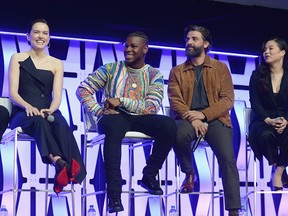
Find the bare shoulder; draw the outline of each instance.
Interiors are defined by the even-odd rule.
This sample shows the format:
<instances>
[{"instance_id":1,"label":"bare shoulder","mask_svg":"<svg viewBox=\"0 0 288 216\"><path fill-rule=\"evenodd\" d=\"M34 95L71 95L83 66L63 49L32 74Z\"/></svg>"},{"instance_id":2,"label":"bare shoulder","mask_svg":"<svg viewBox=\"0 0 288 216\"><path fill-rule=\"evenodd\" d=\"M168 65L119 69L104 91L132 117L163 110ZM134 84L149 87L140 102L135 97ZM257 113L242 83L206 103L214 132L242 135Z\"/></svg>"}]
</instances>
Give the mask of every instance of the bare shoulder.
<instances>
[{"instance_id":1,"label":"bare shoulder","mask_svg":"<svg viewBox=\"0 0 288 216\"><path fill-rule=\"evenodd\" d=\"M58 65L56 66L61 65L63 64L62 60L59 59L52 56L49 56L49 61L55 65Z\"/></svg>"},{"instance_id":2,"label":"bare shoulder","mask_svg":"<svg viewBox=\"0 0 288 216\"><path fill-rule=\"evenodd\" d=\"M19 53L14 53L11 57L12 60L19 61L23 61L29 57L29 54L26 52L21 52Z\"/></svg>"},{"instance_id":3,"label":"bare shoulder","mask_svg":"<svg viewBox=\"0 0 288 216\"><path fill-rule=\"evenodd\" d=\"M49 56L49 61L48 59L49 64L48 68L52 71L53 74L62 74L63 72L63 64L62 60L59 59L52 56Z\"/></svg>"}]
</instances>

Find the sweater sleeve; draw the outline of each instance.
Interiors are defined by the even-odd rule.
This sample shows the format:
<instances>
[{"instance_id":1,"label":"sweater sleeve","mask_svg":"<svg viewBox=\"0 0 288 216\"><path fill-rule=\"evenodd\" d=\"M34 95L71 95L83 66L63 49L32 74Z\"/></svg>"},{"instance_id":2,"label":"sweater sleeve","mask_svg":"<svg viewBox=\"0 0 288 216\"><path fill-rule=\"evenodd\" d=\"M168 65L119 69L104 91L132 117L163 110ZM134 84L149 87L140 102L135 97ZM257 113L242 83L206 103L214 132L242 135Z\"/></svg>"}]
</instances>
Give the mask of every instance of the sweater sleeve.
<instances>
[{"instance_id":1,"label":"sweater sleeve","mask_svg":"<svg viewBox=\"0 0 288 216\"><path fill-rule=\"evenodd\" d=\"M106 69L104 65L92 73L88 75L88 76L85 80L81 82L76 91L76 95L82 106L88 111L92 113L96 116L100 116L103 112L103 108L99 102L95 99L95 93L99 91L105 84L107 80L107 73Z\"/></svg>"}]
</instances>

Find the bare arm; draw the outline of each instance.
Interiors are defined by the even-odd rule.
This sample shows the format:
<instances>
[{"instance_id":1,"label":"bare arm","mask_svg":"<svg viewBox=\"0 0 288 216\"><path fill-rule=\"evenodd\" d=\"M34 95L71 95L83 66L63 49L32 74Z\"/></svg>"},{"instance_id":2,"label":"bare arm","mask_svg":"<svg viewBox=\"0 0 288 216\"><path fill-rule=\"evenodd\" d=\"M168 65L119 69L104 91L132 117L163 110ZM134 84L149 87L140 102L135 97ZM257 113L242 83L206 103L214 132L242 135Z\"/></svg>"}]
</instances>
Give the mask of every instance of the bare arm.
<instances>
[{"instance_id":1,"label":"bare arm","mask_svg":"<svg viewBox=\"0 0 288 216\"><path fill-rule=\"evenodd\" d=\"M23 61L24 58L27 57L25 53L15 53L17 54L13 54L10 60L9 67L9 96L13 103L18 106L26 110L27 116L40 115L40 111L35 107L34 107L24 100L18 93L19 85L20 69L19 61Z\"/></svg>"},{"instance_id":2,"label":"bare arm","mask_svg":"<svg viewBox=\"0 0 288 216\"><path fill-rule=\"evenodd\" d=\"M42 113L44 112L50 114L54 113L59 107L61 103L62 96L63 82L63 73L64 75L63 63L61 60L57 59L53 59L52 62L54 66L55 64L55 71L53 85L53 98L50 106L49 109L42 109L41 112Z\"/></svg>"}]
</instances>

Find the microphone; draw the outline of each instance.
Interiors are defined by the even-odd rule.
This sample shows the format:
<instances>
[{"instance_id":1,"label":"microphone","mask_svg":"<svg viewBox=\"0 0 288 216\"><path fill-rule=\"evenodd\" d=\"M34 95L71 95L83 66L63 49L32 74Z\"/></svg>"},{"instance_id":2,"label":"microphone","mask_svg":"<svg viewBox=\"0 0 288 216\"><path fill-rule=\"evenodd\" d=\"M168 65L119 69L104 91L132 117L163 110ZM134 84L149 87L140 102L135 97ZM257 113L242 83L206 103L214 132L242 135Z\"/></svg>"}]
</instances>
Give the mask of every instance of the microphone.
<instances>
[{"instance_id":1,"label":"microphone","mask_svg":"<svg viewBox=\"0 0 288 216\"><path fill-rule=\"evenodd\" d=\"M52 115L46 111L43 112L45 116L45 118L48 122L53 123L55 119L53 115Z\"/></svg>"},{"instance_id":2,"label":"microphone","mask_svg":"<svg viewBox=\"0 0 288 216\"><path fill-rule=\"evenodd\" d=\"M55 118L54 117L53 115L49 114L46 116L47 121L51 123L53 123Z\"/></svg>"},{"instance_id":3,"label":"microphone","mask_svg":"<svg viewBox=\"0 0 288 216\"><path fill-rule=\"evenodd\" d=\"M192 148L192 152L194 152L198 146L200 142L203 138L203 134L202 136L201 132L197 138L197 140L195 140L195 141L192 145L191 150ZM204 124L207 128L208 127L208 123L206 122L204 122Z\"/></svg>"}]
</instances>

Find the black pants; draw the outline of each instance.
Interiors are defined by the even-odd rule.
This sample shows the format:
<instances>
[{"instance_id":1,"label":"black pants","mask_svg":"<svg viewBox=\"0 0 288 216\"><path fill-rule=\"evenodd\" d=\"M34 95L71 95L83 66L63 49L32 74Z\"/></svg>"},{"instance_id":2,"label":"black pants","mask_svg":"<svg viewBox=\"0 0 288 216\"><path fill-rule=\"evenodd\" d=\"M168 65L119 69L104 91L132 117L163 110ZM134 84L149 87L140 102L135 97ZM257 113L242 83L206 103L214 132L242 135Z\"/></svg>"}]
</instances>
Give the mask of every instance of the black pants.
<instances>
[{"instance_id":1,"label":"black pants","mask_svg":"<svg viewBox=\"0 0 288 216\"><path fill-rule=\"evenodd\" d=\"M166 116L153 114L143 115L130 115L124 113L105 115L100 119L98 125L99 131L101 134L105 134L104 149L104 159L106 176L107 188L108 194L112 191L122 192L122 179L120 167L121 161L121 144L126 132L129 131L136 131L144 133L154 138L154 142L152 152L145 164L147 164L143 170L143 174L146 175L156 176L159 170L162 166L172 147L175 142L176 134L176 125L173 119Z\"/></svg>"},{"instance_id":2,"label":"black pants","mask_svg":"<svg viewBox=\"0 0 288 216\"><path fill-rule=\"evenodd\" d=\"M240 190L239 175L235 160L232 142L233 131L232 128L227 127L222 123L218 120L213 120L215 121L209 122L207 134L205 135L205 139L208 143L217 158L221 173L222 173L222 180L225 198L225 207L227 210L232 209L240 209L241 205L240 200ZM194 173L194 169L192 163L191 142L196 139L195 131L191 124L188 121L180 119L182 120L176 120L177 128L177 132L176 145L174 146L174 150L180 163L181 171L187 174Z\"/></svg>"},{"instance_id":3,"label":"black pants","mask_svg":"<svg viewBox=\"0 0 288 216\"><path fill-rule=\"evenodd\" d=\"M282 134L278 134L277 132L272 126L268 125L263 121L261 122L255 122L249 134L251 142L251 146L253 150L254 151L258 152L261 156L263 155L268 161L269 165L277 164L277 166L285 166L285 168L288 164L288 128L286 127L283 132ZM280 149L279 154L278 151L278 146Z\"/></svg>"},{"instance_id":4,"label":"black pants","mask_svg":"<svg viewBox=\"0 0 288 216\"><path fill-rule=\"evenodd\" d=\"M8 126L9 120L9 113L5 106L0 105L0 141L2 138L2 136Z\"/></svg>"},{"instance_id":5,"label":"black pants","mask_svg":"<svg viewBox=\"0 0 288 216\"><path fill-rule=\"evenodd\" d=\"M74 178L75 182L81 183L86 175L86 169L83 162L78 146L72 131L69 126L64 117L59 110L53 113L54 119L53 123L48 122L48 121L40 116L27 116L25 110L15 113L11 118L11 129L21 126L23 131L35 139L38 148L42 159L42 163L52 163L48 156L51 154L54 156L59 156L71 164L72 159L76 160L80 166L80 171Z\"/></svg>"}]
</instances>

